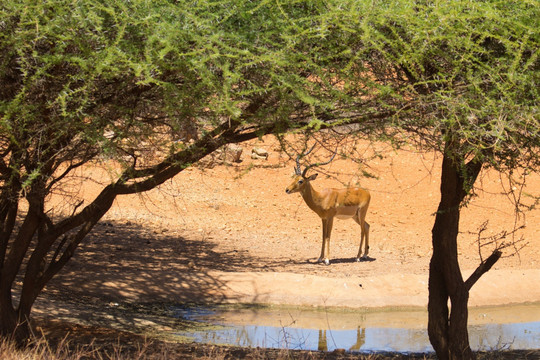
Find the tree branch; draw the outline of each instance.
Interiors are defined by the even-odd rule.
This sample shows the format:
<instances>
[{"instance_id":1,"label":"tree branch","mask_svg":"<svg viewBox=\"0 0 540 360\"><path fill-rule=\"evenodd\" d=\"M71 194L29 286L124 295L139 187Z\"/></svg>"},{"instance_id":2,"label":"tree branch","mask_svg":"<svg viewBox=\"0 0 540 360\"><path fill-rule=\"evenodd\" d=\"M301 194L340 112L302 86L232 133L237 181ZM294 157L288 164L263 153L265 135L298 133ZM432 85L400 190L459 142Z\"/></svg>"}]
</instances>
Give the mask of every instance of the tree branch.
<instances>
[{"instance_id":1,"label":"tree branch","mask_svg":"<svg viewBox=\"0 0 540 360\"><path fill-rule=\"evenodd\" d=\"M476 269L465 282L465 286L469 291L475 283L479 280L481 276L491 269L492 266L498 261L502 254L502 252L498 249L493 251L493 253L483 262Z\"/></svg>"}]
</instances>

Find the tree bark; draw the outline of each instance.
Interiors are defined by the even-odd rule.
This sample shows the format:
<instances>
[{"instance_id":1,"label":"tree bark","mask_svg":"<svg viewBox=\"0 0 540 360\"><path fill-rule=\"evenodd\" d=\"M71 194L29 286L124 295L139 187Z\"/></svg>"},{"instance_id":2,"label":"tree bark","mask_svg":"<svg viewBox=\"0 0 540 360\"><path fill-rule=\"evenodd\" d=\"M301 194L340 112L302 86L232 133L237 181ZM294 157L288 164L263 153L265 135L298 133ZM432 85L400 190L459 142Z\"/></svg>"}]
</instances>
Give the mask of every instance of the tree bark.
<instances>
[{"instance_id":1,"label":"tree bark","mask_svg":"<svg viewBox=\"0 0 540 360\"><path fill-rule=\"evenodd\" d=\"M0 338L11 340L17 344L22 345L29 339L30 333L29 314L23 314L12 306L11 297L11 291L6 292L3 288L0 297Z\"/></svg>"},{"instance_id":2,"label":"tree bark","mask_svg":"<svg viewBox=\"0 0 540 360\"><path fill-rule=\"evenodd\" d=\"M459 230L460 210L462 202L481 169L482 165L474 160L466 164L462 161L457 161L449 155L451 151L445 151L442 167L441 184L441 198L432 231L433 254L430 263L429 277L428 330L430 341L436 352L439 359L474 359L475 356L469 345L467 326L469 289L468 285L464 282L458 262L457 239ZM449 298L451 305L451 312L448 305ZM447 144L447 150L451 144Z\"/></svg>"}]
</instances>

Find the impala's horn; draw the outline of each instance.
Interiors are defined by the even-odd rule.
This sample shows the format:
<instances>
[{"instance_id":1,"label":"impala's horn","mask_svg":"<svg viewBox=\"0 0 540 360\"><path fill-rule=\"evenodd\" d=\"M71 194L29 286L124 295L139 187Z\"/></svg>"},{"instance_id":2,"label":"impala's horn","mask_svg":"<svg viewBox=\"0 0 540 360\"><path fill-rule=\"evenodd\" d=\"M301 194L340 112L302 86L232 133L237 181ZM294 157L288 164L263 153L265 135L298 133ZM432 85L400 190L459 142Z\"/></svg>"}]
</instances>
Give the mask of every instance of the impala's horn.
<instances>
[{"instance_id":1,"label":"impala's horn","mask_svg":"<svg viewBox=\"0 0 540 360\"><path fill-rule=\"evenodd\" d=\"M315 143L307 152L299 154L296 158L296 162L295 171L296 175L305 175L305 170L303 173L301 169L300 159L310 154L315 147L316 145Z\"/></svg>"},{"instance_id":2,"label":"impala's horn","mask_svg":"<svg viewBox=\"0 0 540 360\"><path fill-rule=\"evenodd\" d=\"M330 163L335 157L337 153L337 147L332 156L329 160L325 162L312 164L307 166L303 171L301 175L303 176L301 177L305 177L306 174L309 169L313 167L326 165ZM311 150L310 151L311 153Z\"/></svg>"},{"instance_id":3,"label":"impala's horn","mask_svg":"<svg viewBox=\"0 0 540 360\"><path fill-rule=\"evenodd\" d=\"M295 173L296 175L300 175L302 174L300 162L300 156L299 154L296 158L296 165L294 169L295 169Z\"/></svg>"}]
</instances>

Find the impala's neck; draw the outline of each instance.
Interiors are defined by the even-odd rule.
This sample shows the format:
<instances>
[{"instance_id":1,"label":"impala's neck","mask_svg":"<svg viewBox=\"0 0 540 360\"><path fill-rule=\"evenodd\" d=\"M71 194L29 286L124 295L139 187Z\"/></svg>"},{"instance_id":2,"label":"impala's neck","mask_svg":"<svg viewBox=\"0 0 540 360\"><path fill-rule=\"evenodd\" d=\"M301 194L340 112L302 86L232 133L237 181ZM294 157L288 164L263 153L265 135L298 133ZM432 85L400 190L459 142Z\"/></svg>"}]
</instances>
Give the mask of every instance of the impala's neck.
<instances>
[{"instance_id":1,"label":"impala's neck","mask_svg":"<svg viewBox=\"0 0 540 360\"><path fill-rule=\"evenodd\" d=\"M318 211L321 207L319 201L318 201L321 197L319 193L312 187L309 181L307 181L301 192L301 194L303 198L306 203L313 211L318 212Z\"/></svg>"}]
</instances>

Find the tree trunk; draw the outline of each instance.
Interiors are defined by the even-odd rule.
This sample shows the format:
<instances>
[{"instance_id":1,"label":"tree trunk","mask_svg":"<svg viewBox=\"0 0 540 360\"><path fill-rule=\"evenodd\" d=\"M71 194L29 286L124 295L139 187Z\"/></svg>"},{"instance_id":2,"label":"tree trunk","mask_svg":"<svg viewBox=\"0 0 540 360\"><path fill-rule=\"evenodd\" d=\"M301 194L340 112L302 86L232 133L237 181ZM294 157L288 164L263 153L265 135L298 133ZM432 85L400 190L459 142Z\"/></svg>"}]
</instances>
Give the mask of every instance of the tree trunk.
<instances>
[{"instance_id":1,"label":"tree trunk","mask_svg":"<svg viewBox=\"0 0 540 360\"><path fill-rule=\"evenodd\" d=\"M441 198L432 232L433 253L430 263L429 277L428 328L429 339L436 352L439 359L474 359L475 356L469 345L467 326L469 289L463 279L458 262L457 243L461 204L467 193L467 189L475 180L481 168L481 164L471 162L467 164L456 162L445 152L442 165L441 186ZM451 312L448 305L448 298L451 303Z\"/></svg>"},{"instance_id":2,"label":"tree trunk","mask_svg":"<svg viewBox=\"0 0 540 360\"><path fill-rule=\"evenodd\" d=\"M30 338L30 333L29 314L25 315L19 314L21 313L12 307L11 296L9 290L6 295L2 288L2 294L0 294L0 338L12 340L19 345L23 345Z\"/></svg>"}]
</instances>

